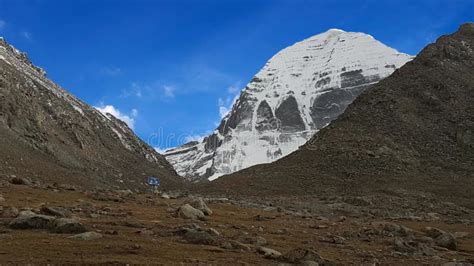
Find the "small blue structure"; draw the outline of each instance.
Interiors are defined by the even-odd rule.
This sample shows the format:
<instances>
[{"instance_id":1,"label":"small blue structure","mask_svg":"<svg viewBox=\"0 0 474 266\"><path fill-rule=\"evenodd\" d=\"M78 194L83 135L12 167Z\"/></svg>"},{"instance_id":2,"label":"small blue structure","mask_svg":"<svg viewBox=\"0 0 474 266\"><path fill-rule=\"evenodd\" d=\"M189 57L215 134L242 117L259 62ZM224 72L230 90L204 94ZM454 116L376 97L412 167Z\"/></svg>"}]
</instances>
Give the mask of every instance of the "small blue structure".
<instances>
[{"instance_id":1,"label":"small blue structure","mask_svg":"<svg viewBox=\"0 0 474 266\"><path fill-rule=\"evenodd\" d=\"M150 176L147 181L148 185L155 187L159 187L160 186L160 182L159 178L154 177Z\"/></svg>"}]
</instances>

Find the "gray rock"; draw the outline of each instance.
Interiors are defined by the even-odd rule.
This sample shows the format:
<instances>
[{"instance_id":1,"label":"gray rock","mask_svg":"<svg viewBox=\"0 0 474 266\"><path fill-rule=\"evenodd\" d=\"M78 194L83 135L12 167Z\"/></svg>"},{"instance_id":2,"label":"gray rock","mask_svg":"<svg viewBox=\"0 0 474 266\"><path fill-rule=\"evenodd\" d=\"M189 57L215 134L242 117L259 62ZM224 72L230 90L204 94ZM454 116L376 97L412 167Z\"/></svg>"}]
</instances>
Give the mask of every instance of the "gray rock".
<instances>
[{"instance_id":1,"label":"gray rock","mask_svg":"<svg viewBox=\"0 0 474 266\"><path fill-rule=\"evenodd\" d=\"M429 256L433 256L435 253L433 249L424 243L421 243L417 241L413 240L405 240L398 238L397 237L394 241L394 246L395 250L399 252L417 255Z\"/></svg>"},{"instance_id":2,"label":"gray rock","mask_svg":"<svg viewBox=\"0 0 474 266\"><path fill-rule=\"evenodd\" d=\"M426 227L425 229L426 235L434 239L436 245L442 247L452 250L457 250L457 242L455 236L449 233L439 229L431 227Z\"/></svg>"},{"instance_id":3,"label":"gray rock","mask_svg":"<svg viewBox=\"0 0 474 266\"><path fill-rule=\"evenodd\" d=\"M258 253L263 254L264 257L270 259L278 259L282 254L279 252L273 249L268 248L264 247L260 247L257 249Z\"/></svg>"},{"instance_id":4,"label":"gray rock","mask_svg":"<svg viewBox=\"0 0 474 266\"><path fill-rule=\"evenodd\" d=\"M14 218L18 216L19 214L19 210L17 208L13 207L4 207L1 214L1 217L6 218Z\"/></svg>"},{"instance_id":5,"label":"gray rock","mask_svg":"<svg viewBox=\"0 0 474 266\"><path fill-rule=\"evenodd\" d=\"M456 232L452 235L454 235L456 239L459 239L466 238L471 234L468 232Z\"/></svg>"},{"instance_id":6,"label":"gray rock","mask_svg":"<svg viewBox=\"0 0 474 266\"><path fill-rule=\"evenodd\" d=\"M316 262L320 264L324 263L324 261L322 257L315 251L311 249L301 248L296 248L286 253L280 257L281 260L285 262L294 263L301 263L305 261L312 261Z\"/></svg>"},{"instance_id":7,"label":"gray rock","mask_svg":"<svg viewBox=\"0 0 474 266\"><path fill-rule=\"evenodd\" d=\"M445 232L439 229L431 227L426 227L425 230L426 235L433 238L436 238L440 236L445 233Z\"/></svg>"},{"instance_id":8,"label":"gray rock","mask_svg":"<svg viewBox=\"0 0 474 266\"><path fill-rule=\"evenodd\" d=\"M205 231L214 236L220 236L220 234L217 230L213 228L210 228Z\"/></svg>"},{"instance_id":9,"label":"gray rock","mask_svg":"<svg viewBox=\"0 0 474 266\"><path fill-rule=\"evenodd\" d=\"M14 229L47 229L55 219L55 217L51 216L36 214L30 211L22 211L17 218L10 222L9 226Z\"/></svg>"},{"instance_id":10,"label":"gray rock","mask_svg":"<svg viewBox=\"0 0 474 266\"><path fill-rule=\"evenodd\" d=\"M231 245L229 246L233 249L248 251L252 249L247 245L235 240L230 240L227 243Z\"/></svg>"},{"instance_id":11,"label":"gray rock","mask_svg":"<svg viewBox=\"0 0 474 266\"><path fill-rule=\"evenodd\" d=\"M95 232L90 231L92 232L87 232L79 234L70 237L68 237L72 239L87 240L96 240L102 238L103 236L102 234Z\"/></svg>"},{"instance_id":12,"label":"gray rock","mask_svg":"<svg viewBox=\"0 0 474 266\"><path fill-rule=\"evenodd\" d=\"M20 178L15 176L10 179L10 183L16 185L24 185L28 186L31 185L31 181L27 180L29 179L24 178Z\"/></svg>"},{"instance_id":13,"label":"gray rock","mask_svg":"<svg viewBox=\"0 0 474 266\"><path fill-rule=\"evenodd\" d=\"M56 219L51 225L51 231L55 233L75 234L82 233L86 232L87 231L85 227L79 222L77 220L65 218L59 218L61 219Z\"/></svg>"},{"instance_id":14,"label":"gray rock","mask_svg":"<svg viewBox=\"0 0 474 266\"><path fill-rule=\"evenodd\" d=\"M63 208L50 207L43 205L40 209L40 213L46 215L60 217L65 218L70 216L69 212Z\"/></svg>"},{"instance_id":15,"label":"gray rock","mask_svg":"<svg viewBox=\"0 0 474 266\"><path fill-rule=\"evenodd\" d=\"M183 239L187 242L192 244L213 245L217 245L217 240L214 236L209 233L205 231L201 231L192 229L188 230L187 230L183 236Z\"/></svg>"},{"instance_id":16,"label":"gray rock","mask_svg":"<svg viewBox=\"0 0 474 266\"><path fill-rule=\"evenodd\" d=\"M203 212L195 208L188 204L185 204L179 208L177 212L177 216L185 219L200 220L205 220L205 216Z\"/></svg>"},{"instance_id":17,"label":"gray rock","mask_svg":"<svg viewBox=\"0 0 474 266\"><path fill-rule=\"evenodd\" d=\"M201 211L206 215L212 215L213 212L212 211L206 204L203 199L204 198L199 197L192 199L192 201L190 203L191 206Z\"/></svg>"},{"instance_id":18,"label":"gray rock","mask_svg":"<svg viewBox=\"0 0 474 266\"><path fill-rule=\"evenodd\" d=\"M395 236L406 236L413 233L413 232L414 231L409 228L402 225L400 225L393 223L386 223L384 226L384 231L387 233L389 233Z\"/></svg>"},{"instance_id":19,"label":"gray rock","mask_svg":"<svg viewBox=\"0 0 474 266\"><path fill-rule=\"evenodd\" d=\"M443 233L443 234L434 239L436 244L436 245L452 250L457 250L457 243L456 239L452 234L448 233Z\"/></svg>"},{"instance_id":20,"label":"gray rock","mask_svg":"<svg viewBox=\"0 0 474 266\"><path fill-rule=\"evenodd\" d=\"M260 236L239 235L236 239L236 240L245 244L249 244L257 246L264 246L268 244L268 241L264 238Z\"/></svg>"},{"instance_id":21,"label":"gray rock","mask_svg":"<svg viewBox=\"0 0 474 266\"><path fill-rule=\"evenodd\" d=\"M0 203L5 201L5 197L4 199L3 195L0 195Z\"/></svg>"}]
</instances>

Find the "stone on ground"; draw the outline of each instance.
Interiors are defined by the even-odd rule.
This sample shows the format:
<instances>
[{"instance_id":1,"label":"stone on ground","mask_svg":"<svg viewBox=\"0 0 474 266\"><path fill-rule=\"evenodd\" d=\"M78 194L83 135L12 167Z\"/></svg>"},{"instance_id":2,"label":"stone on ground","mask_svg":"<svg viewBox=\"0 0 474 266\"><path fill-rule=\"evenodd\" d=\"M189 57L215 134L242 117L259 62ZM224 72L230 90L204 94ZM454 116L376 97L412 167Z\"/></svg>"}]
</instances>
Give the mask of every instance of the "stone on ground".
<instances>
[{"instance_id":1,"label":"stone on ground","mask_svg":"<svg viewBox=\"0 0 474 266\"><path fill-rule=\"evenodd\" d=\"M59 218L61 219L57 219L52 223L51 227L51 231L55 233L74 234L83 233L87 231L85 227L79 222L77 220L65 218Z\"/></svg>"},{"instance_id":2,"label":"stone on ground","mask_svg":"<svg viewBox=\"0 0 474 266\"><path fill-rule=\"evenodd\" d=\"M275 259L279 258L282 254L279 252L273 249L268 248L264 247L260 247L256 250L261 254L263 254L264 257L270 259Z\"/></svg>"},{"instance_id":3,"label":"stone on ground","mask_svg":"<svg viewBox=\"0 0 474 266\"><path fill-rule=\"evenodd\" d=\"M92 232L87 232L79 234L70 237L68 238L83 240L94 240L102 238L103 236L102 234L95 232L94 232L90 231Z\"/></svg>"},{"instance_id":4,"label":"stone on ground","mask_svg":"<svg viewBox=\"0 0 474 266\"><path fill-rule=\"evenodd\" d=\"M197 198L193 198L190 203L191 206L201 211L206 215L212 215L213 212L212 211L207 205L203 199L204 198L198 197Z\"/></svg>"},{"instance_id":5,"label":"stone on ground","mask_svg":"<svg viewBox=\"0 0 474 266\"><path fill-rule=\"evenodd\" d=\"M185 204L179 208L177 212L177 216L185 219L200 220L205 220L205 216L203 212L195 208L188 204Z\"/></svg>"},{"instance_id":6,"label":"stone on ground","mask_svg":"<svg viewBox=\"0 0 474 266\"><path fill-rule=\"evenodd\" d=\"M19 216L10 222L9 226L14 229L44 229L48 228L55 219L55 217L46 215L42 215L34 213L30 211L24 211L20 212Z\"/></svg>"}]
</instances>

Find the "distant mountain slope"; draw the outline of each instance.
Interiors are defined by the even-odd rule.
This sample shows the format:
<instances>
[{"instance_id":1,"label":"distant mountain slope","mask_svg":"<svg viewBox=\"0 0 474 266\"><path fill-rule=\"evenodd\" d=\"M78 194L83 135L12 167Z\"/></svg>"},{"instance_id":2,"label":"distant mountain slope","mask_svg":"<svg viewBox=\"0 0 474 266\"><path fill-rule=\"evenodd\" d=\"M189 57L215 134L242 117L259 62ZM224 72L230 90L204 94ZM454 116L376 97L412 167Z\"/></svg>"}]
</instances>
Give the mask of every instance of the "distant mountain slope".
<instances>
[{"instance_id":1,"label":"distant mountain slope","mask_svg":"<svg viewBox=\"0 0 474 266\"><path fill-rule=\"evenodd\" d=\"M474 207L474 90L474 24L463 24L456 33L441 37L433 44L428 45L417 57L390 76L364 92L348 107L345 113L327 127L318 132L311 140L297 151L274 163L253 167L215 181L210 188L242 194L271 195L308 195L321 196L326 195L363 194L403 189L417 193L423 191L435 193L441 199L453 200Z\"/></svg>"},{"instance_id":2,"label":"distant mountain slope","mask_svg":"<svg viewBox=\"0 0 474 266\"><path fill-rule=\"evenodd\" d=\"M26 56L0 38L0 175L6 176L13 175L90 186L101 186L143 188L146 175L156 175L162 177L164 185L172 186L178 184L180 179L167 161L152 148L139 139L123 122L110 115L105 116L95 109L79 100L48 79L43 70L33 65Z\"/></svg>"},{"instance_id":3,"label":"distant mountain slope","mask_svg":"<svg viewBox=\"0 0 474 266\"><path fill-rule=\"evenodd\" d=\"M297 43L281 51L268 61L263 68L244 89L233 106L231 111L223 120L213 134L207 137L201 142L193 142L166 152L165 156L173 165L179 174L191 180L197 180L203 177L215 178L258 164L271 162L289 154L310 139L313 134L325 126L343 112L347 106L368 86L376 83L410 60L411 56L399 52L382 44L369 35L333 29Z\"/></svg>"}]
</instances>

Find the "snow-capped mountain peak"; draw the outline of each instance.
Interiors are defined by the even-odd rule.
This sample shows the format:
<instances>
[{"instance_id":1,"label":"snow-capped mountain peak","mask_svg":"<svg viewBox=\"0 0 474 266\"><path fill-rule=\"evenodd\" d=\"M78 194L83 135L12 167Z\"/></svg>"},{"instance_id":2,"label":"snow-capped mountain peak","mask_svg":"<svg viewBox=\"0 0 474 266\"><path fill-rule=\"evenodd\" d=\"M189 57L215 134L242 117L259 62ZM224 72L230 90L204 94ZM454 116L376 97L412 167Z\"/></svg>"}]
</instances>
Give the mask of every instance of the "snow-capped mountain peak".
<instances>
[{"instance_id":1,"label":"snow-capped mountain peak","mask_svg":"<svg viewBox=\"0 0 474 266\"><path fill-rule=\"evenodd\" d=\"M386 46L367 34L354 32L348 32L338 29L331 29L325 32L296 43L282 50L272 57L245 87L229 113L223 119L214 133L200 142L186 145L167 151L165 156L172 163L179 174L193 180L206 177L212 180L222 175L231 173L253 165L271 162L291 153L304 143L317 131L328 124L345 110L348 105L367 87L378 82L413 58Z\"/></svg>"}]
</instances>

